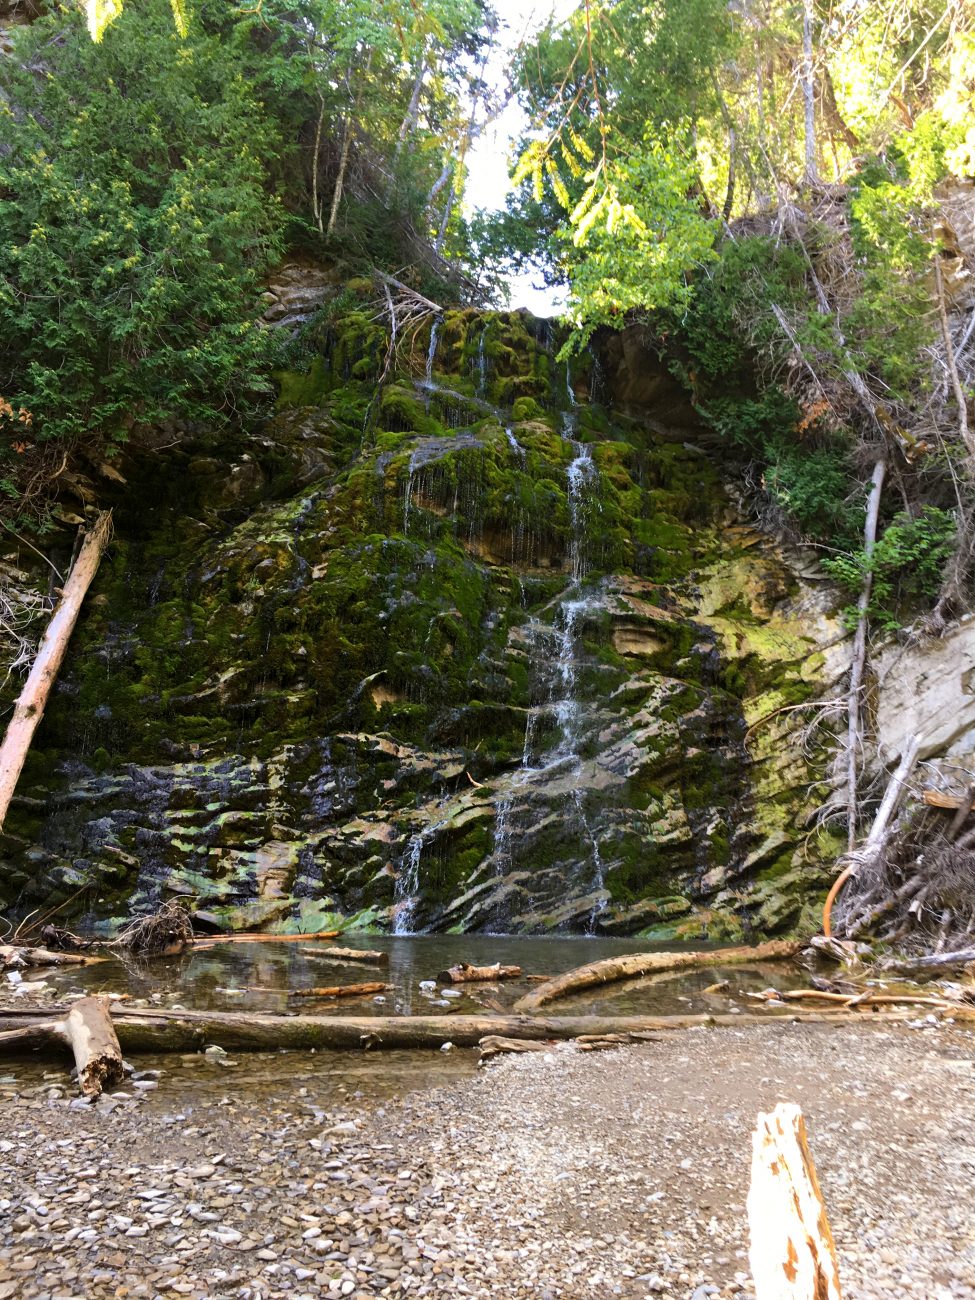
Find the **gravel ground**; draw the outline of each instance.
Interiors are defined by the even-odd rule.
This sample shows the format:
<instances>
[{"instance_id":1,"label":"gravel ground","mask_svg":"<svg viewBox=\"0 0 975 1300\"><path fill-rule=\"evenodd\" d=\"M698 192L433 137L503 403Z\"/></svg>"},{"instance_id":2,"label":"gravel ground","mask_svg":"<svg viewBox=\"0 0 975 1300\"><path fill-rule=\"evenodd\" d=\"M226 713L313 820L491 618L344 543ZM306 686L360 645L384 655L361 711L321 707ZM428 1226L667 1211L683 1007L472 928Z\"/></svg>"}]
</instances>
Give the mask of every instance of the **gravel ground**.
<instances>
[{"instance_id":1,"label":"gravel ground","mask_svg":"<svg viewBox=\"0 0 975 1300\"><path fill-rule=\"evenodd\" d=\"M150 1073L91 1108L53 1084L8 1085L0 1116L0 1300L81 1297L353 1297L441 1295L546 1299L749 1297L744 1220L750 1133L757 1111L789 1099L802 1104L838 1245L846 1300L898 1297L975 1300L975 1214L971 1194L975 1163L975 1034L947 1028L839 1027L781 1024L669 1034L650 1044L588 1055L566 1045L541 1054L502 1058L474 1075L468 1052L414 1062L402 1081L432 1069L439 1084L399 1098L341 1098L333 1057L274 1057L275 1071L253 1058L170 1059L158 1080ZM355 1070L383 1078L384 1057L356 1058Z\"/></svg>"}]
</instances>

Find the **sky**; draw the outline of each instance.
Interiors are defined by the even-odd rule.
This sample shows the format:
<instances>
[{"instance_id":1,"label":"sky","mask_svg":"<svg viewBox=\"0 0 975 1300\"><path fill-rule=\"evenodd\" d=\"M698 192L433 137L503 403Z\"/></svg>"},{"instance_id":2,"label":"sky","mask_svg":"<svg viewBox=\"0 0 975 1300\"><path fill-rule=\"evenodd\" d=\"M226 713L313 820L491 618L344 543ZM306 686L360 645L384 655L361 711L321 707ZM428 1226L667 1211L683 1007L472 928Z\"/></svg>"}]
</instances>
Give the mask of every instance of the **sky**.
<instances>
[{"instance_id":1,"label":"sky","mask_svg":"<svg viewBox=\"0 0 975 1300\"><path fill-rule=\"evenodd\" d=\"M475 142L467 157L468 171L465 206L469 213L477 208L492 210L503 208L506 196L511 190L509 176L511 165L510 153L513 139L524 129L527 120L517 103L511 103L499 117ZM558 22L569 16L578 5L578 0L493 0L493 6L501 21L497 49L488 64L487 77L494 82L503 81L510 54L524 37L539 29L553 16ZM535 284L531 274L511 278L511 307L525 307L541 317L560 313L564 300L556 288Z\"/></svg>"}]
</instances>

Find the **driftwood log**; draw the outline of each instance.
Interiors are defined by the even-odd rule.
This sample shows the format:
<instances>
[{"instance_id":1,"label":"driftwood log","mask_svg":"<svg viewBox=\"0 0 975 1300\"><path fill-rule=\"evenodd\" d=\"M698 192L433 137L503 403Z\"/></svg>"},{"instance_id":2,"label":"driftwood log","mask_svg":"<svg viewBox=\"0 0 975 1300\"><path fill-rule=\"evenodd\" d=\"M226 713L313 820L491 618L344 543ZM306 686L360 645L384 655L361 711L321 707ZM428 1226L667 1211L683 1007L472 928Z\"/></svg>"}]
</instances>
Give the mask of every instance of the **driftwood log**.
<instances>
[{"instance_id":1,"label":"driftwood log","mask_svg":"<svg viewBox=\"0 0 975 1300\"><path fill-rule=\"evenodd\" d=\"M769 1114L760 1114L753 1134L751 1178L747 1209L750 1231L749 1257L757 1300L841 1300L839 1276L833 1239L807 1140L805 1124L799 1106L782 1103Z\"/></svg>"},{"instance_id":2,"label":"driftwood log","mask_svg":"<svg viewBox=\"0 0 975 1300\"><path fill-rule=\"evenodd\" d=\"M16 702L0 748L0 830L3 825L34 734L43 716L47 700L62 663L86 593L95 575L111 535L111 511L99 514L85 537L66 579L59 601L40 641L31 670Z\"/></svg>"},{"instance_id":3,"label":"driftwood log","mask_svg":"<svg viewBox=\"0 0 975 1300\"><path fill-rule=\"evenodd\" d=\"M105 1085L119 1082L123 1075L123 1063L119 1042L111 1015L109 998L94 996L79 999L72 1004L63 1018L46 1020L0 1033L0 1050L15 1051L22 1046L38 1047L52 1042L69 1046L74 1055L80 1089L84 1096L97 1097Z\"/></svg>"},{"instance_id":4,"label":"driftwood log","mask_svg":"<svg viewBox=\"0 0 975 1300\"><path fill-rule=\"evenodd\" d=\"M330 998L359 997L384 992L391 986L383 982L363 982L355 984L297 989L291 990L291 995L301 997Z\"/></svg>"},{"instance_id":5,"label":"driftwood log","mask_svg":"<svg viewBox=\"0 0 975 1300\"><path fill-rule=\"evenodd\" d=\"M498 963L483 967L479 967L463 962L438 973L438 980L443 983L487 982L522 977L522 968L516 965L502 965Z\"/></svg>"},{"instance_id":6,"label":"driftwood log","mask_svg":"<svg viewBox=\"0 0 975 1300\"><path fill-rule=\"evenodd\" d=\"M353 962L369 964L385 965L389 963L389 953L378 950L350 949L333 946L323 950L316 948L301 948L301 952L329 962Z\"/></svg>"},{"instance_id":7,"label":"driftwood log","mask_svg":"<svg viewBox=\"0 0 975 1300\"><path fill-rule=\"evenodd\" d=\"M277 943L304 943L335 939L342 934L341 929L314 933L290 934L275 934L260 932L243 932L231 934L213 934L194 936L189 946L191 950L199 951L221 944L270 942Z\"/></svg>"},{"instance_id":8,"label":"driftwood log","mask_svg":"<svg viewBox=\"0 0 975 1300\"><path fill-rule=\"evenodd\" d=\"M191 1052L211 1043L236 1051L387 1048L392 1049L439 1049L447 1040L458 1046L476 1046L487 1035L524 1040L567 1040L586 1035L603 1039L613 1034L642 1035L712 1026L736 1028L770 1022L770 1014L691 1014L671 1016L580 1016L546 1017L510 1015L369 1016L311 1015L284 1016L258 1013L137 1009L115 1005L111 1019L124 1052ZM64 1010L44 1013L20 1008L0 1011L0 1052L26 1046L42 1046L50 1041L50 1023ZM782 1023L870 1024L903 1021L909 1013L862 1010L791 1012ZM952 1009L954 1019L975 1019L975 1007L968 1012ZM4 1030L19 1030L16 1039L4 1039Z\"/></svg>"},{"instance_id":9,"label":"driftwood log","mask_svg":"<svg viewBox=\"0 0 975 1300\"><path fill-rule=\"evenodd\" d=\"M786 960L797 956L803 945L794 941L772 941L756 946L707 951L630 954L591 963L575 969L540 985L517 1001L512 1009L516 1012L527 1012L570 994L606 984L639 977L657 972L687 970L771 960Z\"/></svg>"},{"instance_id":10,"label":"driftwood log","mask_svg":"<svg viewBox=\"0 0 975 1300\"><path fill-rule=\"evenodd\" d=\"M0 969L22 969L58 966L80 966L92 964L104 960L102 957L50 950L44 948L11 944L0 944Z\"/></svg>"}]
</instances>

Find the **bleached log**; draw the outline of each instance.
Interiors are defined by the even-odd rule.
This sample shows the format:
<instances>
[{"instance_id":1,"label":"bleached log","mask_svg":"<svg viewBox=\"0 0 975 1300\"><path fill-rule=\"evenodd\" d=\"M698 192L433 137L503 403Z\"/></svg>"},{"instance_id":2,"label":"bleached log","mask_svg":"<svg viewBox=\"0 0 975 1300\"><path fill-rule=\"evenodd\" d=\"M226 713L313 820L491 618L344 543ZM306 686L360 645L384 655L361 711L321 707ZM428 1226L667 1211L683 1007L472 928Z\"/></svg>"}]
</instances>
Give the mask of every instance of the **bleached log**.
<instances>
[{"instance_id":1,"label":"bleached log","mask_svg":"<svg viewBox=\"0 0 975 1300\"><path fill-rule=\"evenodd\" d=\"M96 573L111 534L111 512L100 513L85 538L68 575L59 601L41 639L32 668L17 700L0 749L0 830L3 825L34 734L43 716L48 697L61 666L86 593Z\"/></svg>"},{"instance_id":2,"label":"bleached log","mask_svg":"<svg viewBox=\"0 0 975 1300\"><path fill-rule=\"evenodd\" d=\"M750 1240L749 1256L757 1300L842 1300L834 1242L808 1143L803 1114L797 1105L781 1103L769 1114L759 1114L753 1137L750 1191L747 1200Z\"/></svg>"},{"instance_id":3,"label":"bleached log","mask_svg":"<svg viewBox=\"0 0 975 1300\"><path fill-rule=\"evenodd\" d=\"M105 960L103 957L56 951L38 947L9 944L0 944L0 969L20 969L75 965L82 966Z\"/></svg>"},{"instance_id":4,"label":"bleached log","mask_svg":"<svg viewBox=\"0 0 975 1300\"><path fill-rule=\"evenodd\" d=\"M515 965L503 965L496 963L488 966L480 967L462 962L439 973L438 980L443 983L488 982L521 977L522 968Z\"/></svg>"},{"instance_id":5,"label":"bleached log","mask_svg":"<svg viewBox=\"0 0 975 1300\"><path fill-rule=\"evenodd\" d=\"M105 1084L118 1083L123 1078L123 1062L119 1042L110 1011L110 1000L105 997L94 996L77 999L62 1018L37 1022L0 1033L0 1048L15 1051L20 1045L36 1047L51 1043L65 1044L72 1050L77 1068L79 1088L84 1096L98 1097Z\"/></svg>"},{"instance_id":6,"label":"bleached log","mask_svg":"<svg viewBox=\"0 0 975 1300\"><path fill-rule=\"evenodd\" d=\"M791 959L799 953L803 945L793 941L771 941L752 947L741 947L703 951L631 954L590 963L566 973L540 985L517 1001L512 1009L516 1012L528 1012L566 995L606 984L664 971L695 969L763 961Z\"/></svg>"}]
</instances>

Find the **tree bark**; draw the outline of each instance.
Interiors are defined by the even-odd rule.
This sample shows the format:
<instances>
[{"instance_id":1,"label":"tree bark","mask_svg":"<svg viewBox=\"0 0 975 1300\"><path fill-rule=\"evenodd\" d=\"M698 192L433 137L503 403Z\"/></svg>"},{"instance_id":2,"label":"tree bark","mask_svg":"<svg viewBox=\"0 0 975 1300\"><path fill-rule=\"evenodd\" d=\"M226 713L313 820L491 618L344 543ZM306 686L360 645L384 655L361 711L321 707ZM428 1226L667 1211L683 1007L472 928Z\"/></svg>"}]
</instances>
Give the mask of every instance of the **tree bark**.
<instances>
[{"instance_id":1,"label":"tree bark","mask_svg":"<svg viewBox=\"0 0 975 1300\"><path fill-rule=\"evenodd\" d=\"M323 224L323 206L319 197L320 145L326 105L324 97L319 91L320 105L320 112L317 120L312 165L312 201L313 215L320 234L324 233Z\"/></svg>"},{"instance_id":2,"label":"tree bark","mask_svg":"<svg viewBox=\"0 0 975 1300\"><path fill-rule=\"evenodd\" d=\"M489 981L518 978L522 975L521 967L514 965L503 966L499 963L483 967L478 967L465 963L460 963L439 973L438 980L444 983L457 983Z\"/></svg>"},{"instance_id":3,"label":"tree bark","mask_svg":"<svg viewBox=\"0 0 975 1300\"><path fill-rule=\"evenodd\" d=\"M804 106L805 160L805 179L808 184L818 184L817 153L815 131L815 84L812 31L813 11L813 0L803 0L803 34L802 89Z\"/></svg>"},{"instance_id":4,"label":"tree bark","mask_svg":"<svg viewBox=\"0 0 975 1300\"><path fill-rule=\"evenodd\" d=\"M344 127L343 138L338 170L334 187L326 235L331 236L334 232L337 221L344 185L344 181L351 147L352 127L352 118L351 113L346 118Z\"/></svg>"},{"instance_id":5,"label":"tree bark","mask_svg":"<svg viewBox=\"0 0 975 1300\"><path fill-rule=\"evenodd\" d=\"M515 1003L513 1010L520 1013L527 1012L572 993L614 982L663 971L703 968L760 961L791 959L799 953L803 945L794 941L772 941L753 947L741 947L709 951L630 954L591 963L575 969L538 986Z\"/></svg>"},{"instance_id":6,"label":"tree bark","mask_svg":"<svg viewBox=\"0 0 975 1300\"><path fill-rule=\"evenodd\" d=\"M864 554L866 566L857 607L858 617L852 650L848 700L848 719L846 749L847 787L848 850L852 850L856 841L857 823L857 762L862 740L861 695L865 669L869 603L872 586L872 573L869 567L876 541L881 495L886 472L886 459L882 456L874 465L864 528Z\"/></svg>"},{"instance_id":7,"label":"tree bark","mask_svg":"<svg viewBox=\"0 0 975 1300\"><path fill-rule=\"evenodd\" d=\"M49 694L58 674L85 595L95 575L111 534L111 511L98 514L91 531L87 534L68 575L60 599L42 638L30 673L16 704L0 749L0 831L4 822L35 731L42 718Z\"/></svg>"},{"instance_id":8,"label":"tree bark","mask_svg":"<svg viewBox=\"0 0 975 1300\"><path fill-rule=\"evenodd\" d=\"M797 1105L782 1103L770 1114L759 1114L753 1135L751 1177L747 1206L750 1231L749 1256L757 1300L842 1300L834 1243L808 1143L802 1112Z\"/></svg>"},{"instance_id":9,"label":"tree bark","mask_svg":"<svg viewBox=\"0 0 975 1300\"><path fill-rule=\"evenodd\" d=\"M486 1035L530 1041L567 1040L583 1037L603 1038L613 1034L641 1035L703 1027L740 1028L747 1025L766 1024L777 1017L771 1014L694 1014L670 1016L591 1016L540 1017L515 1015L365 1016L291 1016L229 1012L133 1010L115 1004L111 1020L124 1052L190 1052L214 1042L228 1050L247 1051L330 1049L439 1049L447 1040L458 1046L476 1046ZM50 1043L55 1016L41 1011L28 1012L18 1009L0 1011L0 1053L24 1046L44 1046ZM875 1023L903 1020L906 1013L872 1011L862 1010L791 1012L781 1018L789 1023ZM975 1018L975 1008L951 1008L954 1019Z\"/></svg>"}]
</instances>

